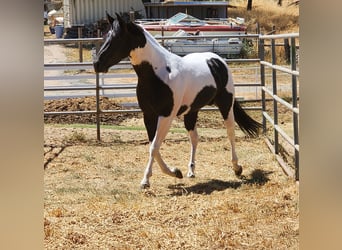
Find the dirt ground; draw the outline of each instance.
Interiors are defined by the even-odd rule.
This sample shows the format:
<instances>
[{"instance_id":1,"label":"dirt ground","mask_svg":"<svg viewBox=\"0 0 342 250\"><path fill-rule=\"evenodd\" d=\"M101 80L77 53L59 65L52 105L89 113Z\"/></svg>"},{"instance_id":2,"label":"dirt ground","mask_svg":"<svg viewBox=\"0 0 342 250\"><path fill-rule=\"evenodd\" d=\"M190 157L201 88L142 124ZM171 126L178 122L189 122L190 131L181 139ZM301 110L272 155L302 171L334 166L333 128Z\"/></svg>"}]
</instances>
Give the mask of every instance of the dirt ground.
<instances>
[{"instance_id":1,"label":"dirt ground","mask_svg":"<svg viewBox=\"0 0 342 250\"><path fill-rule=\"evenodd\" d=\"M218 114L201 112L199 122L200 141L197 156L196 178L176 179L162 174L158 166L154 164L151 188L147 190L140 190L140 183L148 157L148 142L140 114L119 115L109 115L102 123L116 126L101 126L101 142L96 141L96 129L90 118L50 118L45 120L44 137L44 166L45 170L44 225L45 236L44 243L46 249L299 249L299 202L298 185L284 174L265 144L263 137L253 139L245 137L241 131L237 128L237 152L244 171L241 179L235 176L230 164L230 148L222 122ZM180 169L186 175L190 147L187 135L180 120L176 120L161 149L161 153L167 163ZM93 102L86 98L82 103L70 100L62 102L66 108L77 106L88 110ZM45 101L44 110L63 109L63 105L57 101ZM101 101L111 109L121 107L109 99Z\"/></svg>"}]
</instances>

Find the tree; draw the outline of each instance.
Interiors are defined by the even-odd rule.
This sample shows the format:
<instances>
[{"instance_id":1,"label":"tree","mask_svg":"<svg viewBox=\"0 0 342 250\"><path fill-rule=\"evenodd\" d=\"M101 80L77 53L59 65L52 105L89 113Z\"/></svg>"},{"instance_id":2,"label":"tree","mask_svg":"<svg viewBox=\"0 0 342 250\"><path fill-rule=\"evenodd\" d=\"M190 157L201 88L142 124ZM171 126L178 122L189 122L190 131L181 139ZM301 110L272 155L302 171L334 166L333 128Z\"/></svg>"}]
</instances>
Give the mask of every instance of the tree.
<instances>
[{"instance_id":1,"label":"tree","mask_svg":"<svg viewBox=\"0 0 342 250\"><path fill-rule=\"evenodd\" d=\"M253 10L252 9L252 0L248 0L247 5L247 11Z\"/></svg>"}]
</instances>

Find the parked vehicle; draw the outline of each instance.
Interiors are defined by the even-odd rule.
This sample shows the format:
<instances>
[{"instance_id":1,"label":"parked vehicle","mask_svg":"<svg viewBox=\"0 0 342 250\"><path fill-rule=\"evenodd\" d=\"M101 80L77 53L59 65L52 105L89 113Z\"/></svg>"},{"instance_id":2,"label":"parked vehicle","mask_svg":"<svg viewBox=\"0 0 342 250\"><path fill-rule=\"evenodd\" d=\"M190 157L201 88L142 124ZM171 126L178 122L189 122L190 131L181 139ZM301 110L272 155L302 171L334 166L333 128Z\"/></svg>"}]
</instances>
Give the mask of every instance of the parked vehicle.
<instances>
[{"instance_id":1,"label":"parked vehicle","mask_svg":"<svg viewBox=\"0 0 342 250\"><path fill-rule=\"evenodd\" d=\"M222 56L229 57L235 56L240 54L243 45L242 41L238 38L220 38L222 39L214 38L201 38L204 34L198 30L195 34L189 33L181 29L174 33L173 36L177 38L185 36L189 38L185 39L169 39L164 41L164 46L170 51L181 56L185 55L189 53L198 52L213 52Z\"/></svg>"},{"instance_id":2,"label":"parked vehicle","mask_svg":"<svg viewBox=\"0 0 342 250\"><path fill-rule=\"evenodd\" d=\"M181 29L187 32L191 32L193 33L199 31L203 33L203 35L216 35L239 34L244 34L246 31L246 27L244 24L244 19L242 18L233 19L233 18L213 20L201 20L197 18L187 14L180 12L168 19L156 21L151 21L137 20L143 27L153 35L162 35L167 36L171 35Z\"/></svg>"}]
</instances>

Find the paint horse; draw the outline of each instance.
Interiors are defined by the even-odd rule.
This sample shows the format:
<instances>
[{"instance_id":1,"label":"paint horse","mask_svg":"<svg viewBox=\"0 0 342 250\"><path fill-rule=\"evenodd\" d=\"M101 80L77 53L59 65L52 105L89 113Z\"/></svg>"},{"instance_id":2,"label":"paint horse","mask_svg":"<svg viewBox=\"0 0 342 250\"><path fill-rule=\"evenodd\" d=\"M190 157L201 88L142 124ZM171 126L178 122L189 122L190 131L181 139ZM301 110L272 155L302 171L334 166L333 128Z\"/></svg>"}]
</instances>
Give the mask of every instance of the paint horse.
<instances>
[{"instance_id":1,"label":"paint horse","mask_svg":"<svg viewBox=\"0 0 342 250\"><path fill-rule=\"evenodd\" d=\"M169 130L173 119L177 116L184 116L184 124L189 136L191 144L191 150L187 176L195 177L195 155L198 142L198 134L196 128L196 123L199 111L204 105L215 104L223 117L231 147L233 170L237 176L241 175L243 169L238 163L238 159L235 149L235 141L234 126L236 121L239 126L247 135L256 136L261 125L246 114L234 97L234 90L232 74L224 60L214 53L192 53L182 57L170 52L158 43L153 36L137 24L124 21L120 15L116 14L117 18L115 19L107 13L107 18L111 27L94 61L95 72L107 72L110 67L118 63L124 58L129 57L132 65L138 77L138 82L136 92L139 105L143 113L143 117L150 144L148 163L141 184L142 188L148 188L150 184L149 180L152 175L152 165L155 159L164 173L177 178L183 178L182 172L177 168L171 168L166 164L161 155L159 149Z\"/></svg>"}]
</instances>

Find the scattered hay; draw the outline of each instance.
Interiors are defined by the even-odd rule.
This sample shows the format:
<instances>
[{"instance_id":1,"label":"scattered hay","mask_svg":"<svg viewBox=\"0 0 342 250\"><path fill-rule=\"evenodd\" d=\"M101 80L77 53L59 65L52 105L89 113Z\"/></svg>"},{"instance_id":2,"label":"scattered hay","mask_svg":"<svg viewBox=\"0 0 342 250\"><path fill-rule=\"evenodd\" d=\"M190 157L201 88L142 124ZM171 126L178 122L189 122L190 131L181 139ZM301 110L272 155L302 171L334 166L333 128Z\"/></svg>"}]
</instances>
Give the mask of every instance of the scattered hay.
<instances>
[{"instance_id":1,"label":"scattered hay","mask_svg":"<svg viewBox=\"0 0 342 250\"><path fill-rule=\"evenodd\" d=\"M199 128L200 139L197 157L196 178L175 179L161 173L158 166L154 165L150 190L140 190L139 185L148 157L148 145L146 141L146 131L102 129L102 142L97 144L89 140L83 143L71 143L55 158L50 162L45 170L45 211L44 216L45 246L48 250L53 248L76 249L266 249L298 249L299 235L299 224L298 187L293 180L286 177L265 145L262 138L255 139L245 138L242 133L237 135L237 151L244 170L242 178L236 178L229 162L230 151L224 129ZM189 152L189 145L186 133L174 132L169 134L161 149L161 153L168 164L180 168L185 173ZM45 143L57 147L64 142L54 138L61 137L69 137L76 132L84 134L88 138L96 138L96 130L89 128L68 128L57 126L45 125Z\"/></svg>"}]
</instances>

